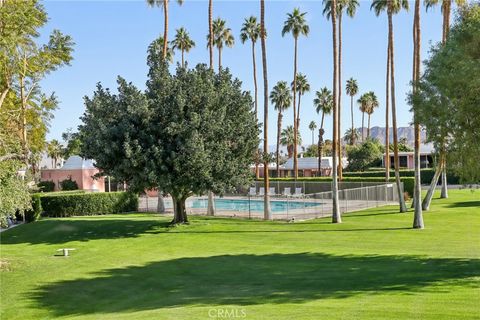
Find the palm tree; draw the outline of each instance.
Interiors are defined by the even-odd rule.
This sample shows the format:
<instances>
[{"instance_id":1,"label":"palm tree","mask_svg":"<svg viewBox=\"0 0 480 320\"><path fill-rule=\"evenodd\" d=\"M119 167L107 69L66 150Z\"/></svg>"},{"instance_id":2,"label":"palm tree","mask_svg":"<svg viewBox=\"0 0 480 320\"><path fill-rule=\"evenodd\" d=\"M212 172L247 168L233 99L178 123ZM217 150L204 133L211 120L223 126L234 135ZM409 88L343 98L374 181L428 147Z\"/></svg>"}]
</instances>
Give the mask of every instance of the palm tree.
<instances>
[{"instance_id":1,"label":"palm tree","mask_svg":"<svg viewBox=\"0 0 480 320\"><path fill-rule=\"evenodd\" d=\"M169 0L146 0L147 4L151 7L162 7L163 5L164 13L164 33L163 38L164 40L162 54L163 59L166 59L167 55L168 35L168 8ZM183 5L183 0L176 0L179 5Z\"/></svg>"},{"instance_id":2,"label":"palm tree","mask_svg":"<svg viewBox=\"0 0 480 320\"><path fill-rule=\"evenodd\" d=\"M61 157L62 151L62 146L59 142L58 140L54 139L48 143L47 146L47 152L48 156L52 159L52 167L55 168L57 167L57 163L59 158Z\"/></svg>"},{"instance_id":3,"label":"palm tree","mask_svg":"<svg viewBox=\"0 0 480 320\"><path fill-rule=\"evenodd\" d=\"M371 138L370 137L370 118L373 113L376 110L374 109L379 107L379 103L377 98L374 92L373 91L369 91L371 92L366 93L366 97L367 103L366 113L368 114L368 120L367 135L367 139Z\"/></svg>"},{"instance_id":4,"label":"palm tree","mask_svg":"<svg viewBox=\"0 0 480 320\"><path fill-rule=\"evenodd\" d=\"M257 22L257 18L255 16L251 16L248 18L246 18L242 26L240 37L243 44L250 39L252 46L252 61L253 69L254 91L254 102L255 118L258 119L258 91L256 71L256 63L255 46L256 42L260 36L261 28L260 23ZM257 160L255 164L255 170L257 180L259 176L258 162Z\"/></svg>"},{"instance_id":5,"label":"palm tree","mask_svg":"<svg viewBox=\"0 0 480 320\"><path fill-rule=\"evenodd\" d=\"M362 130L361 128L362 144L364 141L364 116L368 109L368 98L367 94L362 94L357 101L357 102L359 105L359 109L362 113Z\"/></svg>"},{"instance_id":6,"label":"palm tree","mask_svg":"<svg viewBox=\"0 0 480 320\"><path fill-rule=\"evenodd\" d=\"M337 75L338 87L338 120L337 135L339 136L337 150L338 156L341 160L341 151L342 149L340 136L341 132L341 97L342 87L341 89L342 82L341 78L342 72L342 18L344 9L347 13L347 15L353 18L359 5L359 0L336 0L336 15L338 19L338 24L337 22L338 30L338 71ZM330 20L332 13L332 0L323 0L324 7L323 14ZM338 165L338 170L340 181L343 177L343 170L341 165Z\"/></svg>"},{"instance_id":7,"label":"palm tree","mask_svg":"<svg viewBox=\"0 0 480 320\"><path fill-rule=\"evenodd\" d=\"M231 48L234 44L234 38L230 28L226 27L226 21L220 18L218 18L213 21L213 44L217 47L219 56L218 65L219 73L221 69L222 55L222 51L225 46ZM207 37L207 40L210 44L210 33Z\"/></svg>"},{"instance_id":8,"label":"palm tree","mask_svg":"<svg viewBox=\"0 0 480 320\"><path fill-rule=\"evenodd\" d=\"M296 123L296 127L298 132L300 125L300 113L301 97L305 92L309 92L310 90L310 85L306 76L306 75L303 74L299 72L296 78L296 90L298 93L298 106L296 114L297 114ZM292 81L291 85L293 90L294 83Z\"/></svg>"},{"instance_id":9,"label":"palm tree","mask_svg":"<svg viewBox=\"0 0 480 320\"><path fill-rule=\"evenodd\" d=\"M292 158L294 155L294 144L297 143L301 144L302 140L299 132L297 132L297 136L295 138L293 126L287 126L287 128L282 130L280 136L280 145L288 147L287 148L287 154L288 158Z\"/></svg>"},{"instance_id":10,"label":"palm tree","mask_svg":"<svg viewBox=\"0 0 480 320\"><path fill-rule=\"evenodd\" d=\"M400 180L398 149L398 137L396 117L395 81L394 62L394 47L393 14L400 12L402 8L408 10L409 5L407 0L373 0L371 7L377 16L383 11L387 11L388 21L388 53L390 68L390 93L392 112L393 139L394 147L394 157L395 175L397 187L397 191L399 195L400 212L406 212L407 208L406 207Z\"/></svg>"},{"instance_id":11,"label":"palm tree","mask_svg":"<svg viewBox=\"0 0 480 320\"><path fill-rule=\"evenodd\" d=\"M284 23L282 31L282 36L288 33L291 33L294 39L294 66L293 79L293 105L294 115L293 119L294 123L294 131L297 132L298 131L296 118L297 120L296 109L296 101L297 79L297 57L298 37L301 35L308 36L309 30L309 26L308 26L305 18L306 12L302 12L297 8L295 8L292 13L287 13L287 19ZM297 148L297 142L294 145L294 176L296 180L298 177L298 171ZM296 138L296 135L293 136Z\"/></svg>"},{"instance_id":12,"label":"palm tree","mask_svg":"<svg viewBox=\"0 0 480 320\"><path fill-rule=\"evenodd\" d=\"M414 215L413 228L419 229L423 229L424 227L422 208L420 200L421 198L421 187L420 164L420 126L416 118L416 114L414 110L414 133L415 137L414 150L414 173L415 177L414 184L414 193L413 197ZM421 42L420 25L420 0L415 0L415 8L413 30L414 53L413 58L413 79L412 81L413 85L412 90L414 95L417 91L417 83L420 79L420 46Z\"/></svg>"},{"instance_id":13,"label":"palm tree","mask_svg":"<svg viewBox=\"0 0 480 320\"><path fill-rule=\"evenodd\" d=\"M176 30L176 35L173 41L172 42L172 49L177 49L181 51L181 55L182 67L183 69L185 66L184 57L184 53L187 52L188 53L194 46L195 48L195 42L190 38L188 33L184 27L180 27L182 28Z\"/></svg>"},{"instance_id":14,"label":"palm tree","mask_svg":"<svg viewBox=\"0 0 480 320\"><path fill-rule=\"evenodd\" d=\"M314 145L314 132L317 127L316 123L314 123L316 122L312 120L309 125L309 128L312 132L312 145Z\"/></svg>"},{"instance_id":15,"label":"palm tree","mask_svg":"<svg viewBox=\"0 0 480 320\"><path fill-rule=\"evenodd\" d=\"M350 132L353 136L348 140L350 140L350 144L353 145L355 144L356 137L358 137L358 133L356 131L354 126L353 107L354 96L358 93L358 84L356 79L350 78L346 83L346 93L350 96L351 100L351 124L352 124Z\"/></svg>"},{"instance_id":16,"label":"palm tree","mask_svg":"<svg viewBox=\"0 0 480 320\"><path fill-rule=\"evenodd\" d=\"M164 39L161 35L160 37L152 41L149 46L148 49L149 54L153 56L163 57ZM169 46L167 48L166 61L172 63L173 61L174 54L174 50Z\"/></svg>"},{"instance_id":17,"label":"palm tree","mask_svg":"<svg viewBox=\"0 0 480 320\"><path fill-rule=\"evenodd\" d=\"M354 145L356 140L357 140L359 135L357 130L353 129L353 131L351 128L347 130L344 135L343 140L347 142L348 144L353 145Z\"/></svg>"},{"instance_id":18,"label":"palm tree","mask_svg":"<svg viewBox=\"0 0 480 320\"><path fill-rule=\"evenodd\" d=\"M282 124L283 112L289 108L291 104L291 96L290 91L288 85L286 81L280 81L274 86L270 96L270 101L274 104L275 108L278 112L277 129L277 135L276 158L276 163L277 177L281 176L280 175L279 168L279 156L280 140L281 130Z\"/></svg>"},{"instance_id":19,"label":"palm tree","mask_svg":"<svg viewBox=\"0 0 480 320\"><path fill-rule=\"evenodd\" d=\"M452 2L455 2L458 6L462 6L468 1L464 0L425 0L425 3L427 10L437 5L441 1L441 10L443 15L442 36L442 45L446 45L445 44L447 40L450 28L450 19ZM442 185L441 194L441 198L448 198L447 178L446 173L446 156L443 151L440 156L441 160L441 169L439 165L441 172ZM434 188L428 192L425 201L424 210L428 210L431 199L434 189L438 182L439 173L438 175L434 175L434 179L431 184ZM441 149L445 149L444 147Z\"/></svg>"},{"instance_id":20,"label":"palm tree","mask_svg":"<svg viewBox=\"0 0 480 320\"><path fill-rule=\"evenodd\" d=\"M265 0L260 0L260 21L261 29L260 33L262 53L263 80L264 82L264 129L263 131L264 135L263 144L264 150L264 154L268 154L268 87L268 80L267 63L266 42L265 19ZM272 216L269 199L269 193L265 191L264 198L264 220L271 220ZM264 184L265 190L269 190L268 158L264 157Z\"/></svg>"},{"instance_id":21,"label":"palm tree","mask_svg":"<svg viewBox=\"0 0 480 320\"><path fill-rule=\"evenodd\" d=\"M208 42L207 44L209 51L209 65L211 70L213 70L213 21L213 0L209 0L208 13L209 34Z\"/></svg>"},{"instance_id":22,"label":"palm tree","mask_svg":"<svg viewBox=\"0 0 480 320\"><path fill-rule=\"evenodd\" d=\"M313 101L317 113L322 113L321 124L320 123L318 146L318 171L321 175L321 166L322 150L324 145L323 140L324 130L323 128L325 115L329 115L331 113L333 106L333 97L331 91L324 87L320 91L316 91L316 96Z\"/></svg>"}]
</instances>

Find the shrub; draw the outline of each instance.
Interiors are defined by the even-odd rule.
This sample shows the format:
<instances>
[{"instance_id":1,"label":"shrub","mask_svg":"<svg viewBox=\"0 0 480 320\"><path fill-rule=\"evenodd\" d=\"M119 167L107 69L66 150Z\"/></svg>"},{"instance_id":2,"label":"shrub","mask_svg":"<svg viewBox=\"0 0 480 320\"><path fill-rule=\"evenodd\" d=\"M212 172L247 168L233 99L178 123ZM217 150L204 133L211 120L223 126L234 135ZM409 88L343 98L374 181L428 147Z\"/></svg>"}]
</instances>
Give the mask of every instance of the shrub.
<instances>
[{"instance_id":1,"label":"shrub","mask_svg":"<svg viewBox=\"0 0 480 320\"><path fill-rule=\"evenodd\" d=\"M343 172L344 177L385 177L385 170L376 169L376 171L354 172ZM436 169L429 168L421 169L421 184L430 184L433 178ZM447 171L447 182L450 184L459 184L459 178L452 173ZM400 177L414 177L414 170L400 170ZM395 174L393 170L390 171L390 175L392 178ZM441 183L440 178L438 183Z\"/></svg>"},{"instance_id":2,"label":"shrub","mask_svg":"<svg viewBox=\"0 0 480 320\"><path fill-rule=\"evenodd\" d=\"M38 184L38 186L40 190L40 192L53 192L55 187L55 183L52 181L40 181Z\"/></svg>"},{"instance_id":3,"label":"shrub","mask_svg":"<svg viewBox=\"0 0 480 320\"><path fill-rule=\"evenodd\" d=\"M348 160L348 170L355 171L363 171L376 164L381 161L382 155L382 147L378 141L368 139L364 143L359 146L352 147L347 150Z\"/></svg>"},{"instance_id":4,"label":"shrub","mask_svg":"<svg viewBox=\"0 0 480 320\"><path fill-rule=\"evenodd\" d=\"M58 193L42 194L41 201L44 216L55 217L62 217L88 215L105 214L128 212L136 211L138 207L138 195L128 192L113 192L109 193Z\"/></svg>"},{"instance_id":5,"label":"shrub","mask_svg":"<svg viewBox=\"0 0 480 320\"><path fill-rule=\"evenodd\" d=\"M60 183L61 190L67 191L70 190L76 190L78 189L78 185L76 181L74 181L70 178L62 181Z\"/></svg>"},{"instance_id":6,"label":"shrub","mask_svg":"<svg viewBox=\"0 0 480 320\"><path fill-rule=\"evenodd\" d=\"M37 220L40 216L42 212L41 198L41 194L33 194L32 197L32 209L25 211L25 221L28 222L33 222Z\"/></svg>"}]
</instances>

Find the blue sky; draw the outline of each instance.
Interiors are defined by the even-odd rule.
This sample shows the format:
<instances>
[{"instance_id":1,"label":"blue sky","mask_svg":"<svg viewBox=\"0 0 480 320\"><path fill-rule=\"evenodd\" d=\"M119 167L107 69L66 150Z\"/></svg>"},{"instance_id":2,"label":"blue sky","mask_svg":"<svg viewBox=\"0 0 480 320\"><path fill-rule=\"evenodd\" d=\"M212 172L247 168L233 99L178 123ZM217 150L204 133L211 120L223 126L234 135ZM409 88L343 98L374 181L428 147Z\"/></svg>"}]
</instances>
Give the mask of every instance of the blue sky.
<instances>
[{"instance_id":1,"label":"blue sky","mask_svg":"<svg viewBox=\"0 0 480 320\"><path fill-rule=\"evenodd\" d=\"M61 101L47 138L61 139L61 133L70 127L76 129L84 111L83 96L91 96L97 82L101 82L104 86L116 89L116 76L120 75L143 89L147 80L146 49L151 41L163 32L163 11L159 8L149 8L144 1L48 1L43 2L49 15L49 22L42 32L41 41L45 41L49 32L55 28L72 36L76 44L72 65L50 74L41 84L46 92L54 91ZM270 90L277 81L284 80L291 82L293 75L293 39L291 35L281 36L281 29L287 13L298 7L303 11L307 11L307 19L310 26L310 36L299 39L298 71L306 74L313 90L302 97L301 132L305 143L311 143L311 133L307 127L311 120L320 123L320 116L316 114L312 103L314 92L324 86L331 88L332 64L331 23L322 16L322 1L270 1L266 0L267 52ZM379 98L380 106L372 117L372 125L384 126L387 20L385 15L377 17L370 10L370 1L360 1L360 7L354 19L343 18L343 80L353 77L359 81L360 93L373 90ZM251 48L249 44L242 45L239 36L243 19L251 15L259 16L259 1L214 1L214 18L220 17L226 20L236 39L235 48L223 50L222 65L229 67L234 75L243 81L244 90L253 90ZM412 37L413 3L410 2L411 10L394 16L397 113L399 127L408 125L412 118L405 100L412 71ZM186 0L182 6L171 2L170 9L169 39L173 38L176 29L183 26L187 29L197 45L186 57L190 65L207 62L206 35L208 31L207 2ZM439 7L429 11L421 10L422 46L422 60L426 58L431 44L440 40L442 20ZM342 132L350 126L350 101L343 84ZM277 115L271 105L269 119L269 144L274 144ZM259 91L262 92L260 46L258 46L257 56ZM292 124L293 109L289 109L284 118L284 126ZM326 138L331 136L332 118L328 117L326 121ZM361 116L355 103L355 125L361 126ZM179 61L181 53L177 53L174 61ZM263 119L261 111L259 117Z\"/></svg>"}]
</instances>

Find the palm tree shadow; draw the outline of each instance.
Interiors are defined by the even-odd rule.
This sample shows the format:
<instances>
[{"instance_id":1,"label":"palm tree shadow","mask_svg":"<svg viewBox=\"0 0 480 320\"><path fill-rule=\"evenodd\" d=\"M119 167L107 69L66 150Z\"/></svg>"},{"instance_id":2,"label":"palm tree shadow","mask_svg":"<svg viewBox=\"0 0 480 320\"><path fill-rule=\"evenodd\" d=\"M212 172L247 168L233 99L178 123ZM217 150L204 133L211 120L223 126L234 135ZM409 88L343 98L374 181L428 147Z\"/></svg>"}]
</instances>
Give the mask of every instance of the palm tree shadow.
<instances>
[{"instance_id":1,"label":"palm tree shadow","mask_svg":"<svg viewBox=\"0 0 480 320\"><path fill-rule=\"evenodd\" d=\"M239 255L226 255L207 257L194 257L152 262L145 265L105 270L92 274L90 278L82 278L56 282L39 286L30 296L38 306L50 310L55 316L149 310L176 306L220 304L251 305L269 303L297 303L326 298L342 298L365 293L371 294L398 291L410 294L423 290L434 290L427 287L433 283L452 282L470 286L469 278L480 276L480 261L471 259L437 259L414 256L339 256L323 254L297 253L299 254Z\"/></svg>"},{"instance_id":2,"label":"palm tree shadow","mask_svg":"<svg viewBox=\"0 0 480 320\"><path fill-rule=\"evenodd\" d=\"M452 208L472 207L480 208L480 201L465 201L463 202L456 202L449 204L449 207Z\"/></svg>"}]
</instances>

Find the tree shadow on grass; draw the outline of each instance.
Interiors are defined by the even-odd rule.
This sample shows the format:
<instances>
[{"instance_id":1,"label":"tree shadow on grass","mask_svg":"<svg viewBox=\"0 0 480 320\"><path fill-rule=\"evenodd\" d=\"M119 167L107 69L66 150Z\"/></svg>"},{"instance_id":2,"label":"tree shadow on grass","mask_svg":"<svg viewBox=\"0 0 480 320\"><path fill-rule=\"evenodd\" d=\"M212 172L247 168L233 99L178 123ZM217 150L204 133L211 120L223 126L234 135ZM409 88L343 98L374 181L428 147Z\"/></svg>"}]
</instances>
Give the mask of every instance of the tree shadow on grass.
<instances>
[{"instance_id":1,"label":"tree shadow on grass","mask_svg":"<svg viewBox=\"0 0 480 320\"><path fill-rule=\"evenodd\" d=\"M113 239L134 237L160 229L164 229L168 227L169 223L168 221L151 218L144 220L132 218L130 219L103 219L96 217L89 219L46 219L12 229L0 234L2 244L18 244L23 243L38 244L42 243L53 244L58 244L73 241L85 241L103 239Z\"/></svg>"},{"instance_id":2,"label":"tree shadow on grass","mask_svg":"<svg viewBox=\"0 0 480 320\"><path fill-rule=\"evenodd\" d=\"M101 313L128 312L194 305L215 305L222 304L251 305L269 303L297 303L326 298L343 298L359 294L372 294L394 292L409 294L424 290L438 290L426 286L438 283L447 282L464 286L471 286L468 278L480 275L480 261L465 259L434 259L412 256L339 256L324 254L299 253L294 254L244 255L226 255L207 257L194 257L154 262L145 265L106 270L88 275L92 278L82 278L57 282L41 286L31 293L31 298L36 302L36 306L50 310L55 316L77 315Z\"/></svg>"},{"instance_id":3,"label":"tree shadow on grass","mask_svg":"<svg viewBox=\"0 0 480 320\"><path fill-rule=\"evenodd\" d=\"M456 202L449 204L449 206L447 207L453 208L470 207L480 208L480 201L465 201L463 202Z\"/></svg>"}]
</instances>

